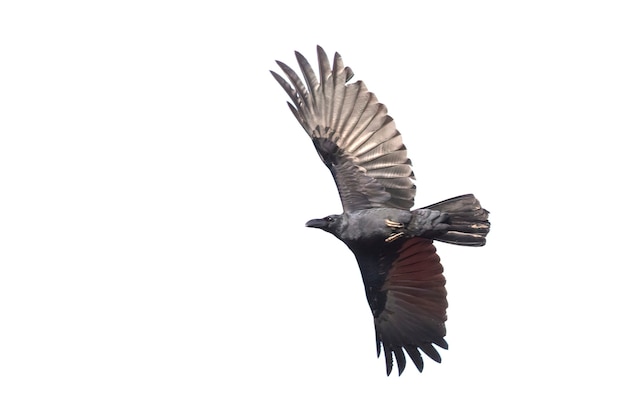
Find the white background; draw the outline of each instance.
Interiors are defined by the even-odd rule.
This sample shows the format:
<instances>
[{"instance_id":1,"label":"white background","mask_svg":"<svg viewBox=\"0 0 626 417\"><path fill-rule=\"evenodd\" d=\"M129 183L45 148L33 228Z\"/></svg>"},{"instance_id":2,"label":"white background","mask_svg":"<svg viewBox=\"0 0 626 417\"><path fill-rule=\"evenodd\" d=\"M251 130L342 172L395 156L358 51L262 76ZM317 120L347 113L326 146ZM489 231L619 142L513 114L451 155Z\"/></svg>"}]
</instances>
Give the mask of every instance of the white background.
<instances>
[{"instance_id":1,"label":"white background","mask_svg":"<svg viewBox=\"0 0 626 417\"><path fill-rule=\"evenodd\" d=\"M322 0L314 2L193 2L187 1L3 2L0 8L0 410L2 416L411 415L624 415L625 338L624 333L624 141L626 137L626 15L621 1L495 1L383 2ZM416 207L472 191L491 212L492 228L487 247L476 249L438 245L449 283L448 343L441 365L428 360L421 375L410 365L402 376L385 377L384 360L375 358L374 330L357 266L350 252L330 235L302 227L308 219L341 211L332 179L285 103L288 98L268 73L277 58L295 67L294 48L316 63L315 45L342 53L344 60L390 110L414 161L417 189Z\"/></svg>"}]
</instances>

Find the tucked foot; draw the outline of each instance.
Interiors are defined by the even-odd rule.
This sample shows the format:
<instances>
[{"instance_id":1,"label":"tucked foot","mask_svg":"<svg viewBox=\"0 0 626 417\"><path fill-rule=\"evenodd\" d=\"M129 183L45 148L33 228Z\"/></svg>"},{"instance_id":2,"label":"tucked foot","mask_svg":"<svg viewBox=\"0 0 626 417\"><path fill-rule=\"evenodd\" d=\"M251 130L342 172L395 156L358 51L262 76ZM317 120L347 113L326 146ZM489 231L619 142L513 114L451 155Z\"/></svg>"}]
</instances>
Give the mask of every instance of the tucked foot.
<instances>
[{"instance_id":1,"label":"tucked foot","mask_svg":"<svg viewBox=\"0 0 626 417\"><path fill-rule=\"evenodd\" d=\"M385 219L385 223L388 227L396 229L403 228L404 226L404 224L387 219Z\"/></svg>"},{"instance_id":2,"label":"tucked foot","mask_svg":"<svg viewBox=\"0 0 626 417\"><path fill-rule=\"evenodd\" d=\"M385 239L385 242L388 243L392 242L403 236L404 236L405 233L403 232L397 232L399 233L394 233Z\"/></svg>"}]
</instances>

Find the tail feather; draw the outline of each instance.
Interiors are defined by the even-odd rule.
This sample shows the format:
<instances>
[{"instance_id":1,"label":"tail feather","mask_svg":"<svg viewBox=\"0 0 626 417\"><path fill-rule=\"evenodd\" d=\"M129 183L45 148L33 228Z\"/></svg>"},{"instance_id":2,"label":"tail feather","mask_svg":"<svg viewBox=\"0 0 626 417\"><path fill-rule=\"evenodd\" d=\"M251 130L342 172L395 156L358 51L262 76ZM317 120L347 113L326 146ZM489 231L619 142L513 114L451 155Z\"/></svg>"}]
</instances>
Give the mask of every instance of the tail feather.
<instances>
[{"instance_id":1,"label":"tail feather","mask_svg":"<svg viewBox=\"0 0 626 417\"><path fill-rule=\"evenodd\" d=\"M481 207L480 202L471 194L468 194L456 197L425 207L427 209L437 210L446 214L448 218L447 221L449 229L445 234L434 237L435 240L465 246L483 246L486 242L486 236L490 229L490 223L488 219L489 212L485 209Z\"/></svg>"}]
</instances>

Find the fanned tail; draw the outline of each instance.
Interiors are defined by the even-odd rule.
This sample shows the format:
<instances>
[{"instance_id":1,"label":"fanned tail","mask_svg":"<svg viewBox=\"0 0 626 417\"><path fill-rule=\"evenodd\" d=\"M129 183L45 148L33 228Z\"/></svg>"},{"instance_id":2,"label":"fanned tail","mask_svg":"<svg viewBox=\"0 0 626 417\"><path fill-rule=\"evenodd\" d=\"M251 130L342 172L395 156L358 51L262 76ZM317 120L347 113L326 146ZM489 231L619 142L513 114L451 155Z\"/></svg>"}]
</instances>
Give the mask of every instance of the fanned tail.
<instances>
[{"instance_id":1,"label":"fanned tail","mask_svg":"<svg viewBox=\"0 0 626 417\"><path fill-rule=\"evenodd\" d=\"M483 208L473 194L468 194L456 197L425 207L427 209L437 210L446 213L448 217L449 230L445 234L434 237L434 239L443 242L466 246L482 246L486 244L486 236L490 229L490 223L488 219L489 212Z\"/></svg>"}]
</instances>

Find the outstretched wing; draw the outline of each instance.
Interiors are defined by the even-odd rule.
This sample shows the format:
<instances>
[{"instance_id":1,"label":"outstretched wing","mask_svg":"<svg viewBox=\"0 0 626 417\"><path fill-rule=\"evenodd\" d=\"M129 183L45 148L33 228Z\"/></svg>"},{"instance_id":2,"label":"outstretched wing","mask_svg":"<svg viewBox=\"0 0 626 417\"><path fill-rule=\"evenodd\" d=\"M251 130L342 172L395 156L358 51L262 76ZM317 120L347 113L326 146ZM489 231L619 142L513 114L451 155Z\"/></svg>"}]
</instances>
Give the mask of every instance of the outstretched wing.
<instances>
[{"instance_id":1,"label":"outstretched wing","mask_svg":"<svg viewBox=\"0 0 626 417\"><path fill-rule=\"evenodd\" d=\"M307 60L297 51L296 57L304 78L304 83L289 66L277 61L280 68L284 71L289 82L275 72L271 72L293 101L288 105L297 119L312 139L318 154L331 171L337 185L345 212L377 207L408 209L412 207L415 193L414 176L405 146L392 118L388 115L386 106L379 102L374 94L369 92L362 81L347 84L353 75L352 69L344 67L340 54L335 54L332 69L324 49L317 47L320 76L319 80Z\"/></svg>"},{"instance_id":2,"label":"outstretched wing","mask_svg":"<svg viewBox=\"0 0 626 417\"><path fill-rule=\"evenodd\" d=\"M383 350L385 357L388 376L392 369L394 355L397 361L399 374L403 372L406 364L405 351L421 373L424 366L420 351L439 363L442 359L433 345L446 349L448 344L444 341L447 302L444 277L440 259L431 240L419 238L397 240L379 247L361 248L354 251L362 272L367 298L374 317L378 356Z\"/></svg>"}]
</instances>

